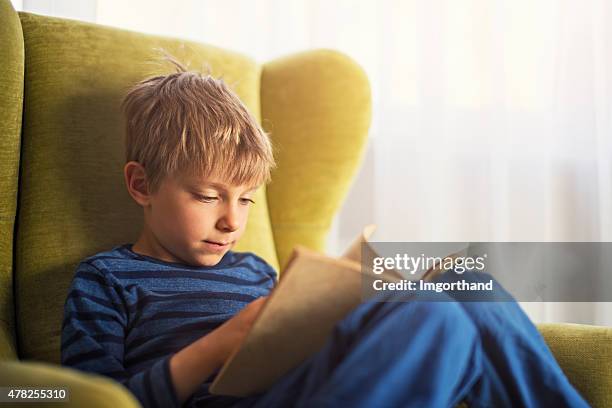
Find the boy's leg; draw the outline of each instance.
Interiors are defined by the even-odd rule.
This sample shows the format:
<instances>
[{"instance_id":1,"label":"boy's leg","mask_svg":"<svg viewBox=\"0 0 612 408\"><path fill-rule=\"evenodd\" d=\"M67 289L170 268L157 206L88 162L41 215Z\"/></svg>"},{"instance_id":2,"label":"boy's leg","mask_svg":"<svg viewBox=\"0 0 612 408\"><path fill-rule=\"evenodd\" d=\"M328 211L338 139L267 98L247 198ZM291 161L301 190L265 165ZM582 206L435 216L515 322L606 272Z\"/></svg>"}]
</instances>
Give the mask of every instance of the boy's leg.
<instances>
[{"instance_id":1,"label":"boy's leg","mask_svg":"<svg viewBox=\"0 0 612 408\"><path fill-rule=\"evenodd\" d=\"M478 380L481 373L481 347L476 328L460 306L444 293L435 294L440 301L422 301L417 294L413 300L384 302L372 300L360 304L346 317L335 326L333 334L322 349L305 362L285 376L264 394L244 400L236 406L272 407L281 406L318 407L324 406L377 407L451 407L459 403Z\"/></svg>"},{"instance_id":2,"label":"boy's leg","mask_svg":"<svg viewBox=\"0 0 612 408\"><path fill-rule=\"evenodd\" d=\"M469 282L488 282L493 279L494 292L483 291L478 293L478 301L465 301L475 299L472 292L449 291L448 294L458 301L477 327L483 348L483 376L466 400L470 406L492 406L567 407L584 407L589 406L569 382L536 327L508 292L489 274L480 272L467 272L461 275L449 271L436 280L450 282L462 279ZM496 299L506 299L506 301L496 301Z\"/></svg>"}]
</instances>

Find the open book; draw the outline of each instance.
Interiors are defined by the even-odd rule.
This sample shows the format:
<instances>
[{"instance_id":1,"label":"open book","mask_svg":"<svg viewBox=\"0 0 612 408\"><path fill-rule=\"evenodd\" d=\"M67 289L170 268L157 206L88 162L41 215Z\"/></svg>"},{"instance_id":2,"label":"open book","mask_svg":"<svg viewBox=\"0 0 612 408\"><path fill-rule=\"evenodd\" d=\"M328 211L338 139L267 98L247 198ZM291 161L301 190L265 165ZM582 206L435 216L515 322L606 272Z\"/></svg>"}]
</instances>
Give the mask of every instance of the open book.
<instances>
[{"instance_id":1,"label":"open book","mask_svg":"<svg viewBox=\"0 0 612 408\"><path fill-rule=\"evenodd\" d=\"M243 396L264 392L285 374L305 360L322 347L332 332L335 325L362 301L362 274L373 274L361 265L362 243L366 244L376 225L367 225L341 258L334 258L300 246L296 246L275 287L262 307L245 339L228 358L208 390L213 394ZM398 281L405 278L398 273L393 273L377 276L387 281ZM430 280L439 273L441 269L429 269L420 279ZM368 245L364 245L365 250L374 250Z\"/></svg>"}]
</instances>

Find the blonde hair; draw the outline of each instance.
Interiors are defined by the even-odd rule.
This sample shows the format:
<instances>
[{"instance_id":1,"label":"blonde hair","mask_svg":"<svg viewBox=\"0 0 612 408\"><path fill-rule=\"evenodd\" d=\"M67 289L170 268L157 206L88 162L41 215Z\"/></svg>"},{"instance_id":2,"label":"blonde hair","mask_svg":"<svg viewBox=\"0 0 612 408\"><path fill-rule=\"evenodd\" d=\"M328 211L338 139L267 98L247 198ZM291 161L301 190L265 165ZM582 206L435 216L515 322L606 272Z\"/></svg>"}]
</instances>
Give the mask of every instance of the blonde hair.
<instances>
[{"instance_id":1,"label":"blonde hair","mask_svg":"<svg viewBox=\"0 0 612 408\"><path fill-rule=\"evenodd\" d=\"M126 162L135 161L144 166L150 193L156 192L164 178L168 176L187 174L204 177L217 176L234 185L247 185L254 187L270 181L271 170L276 167L270 139L234 92L220 79L213 78L210 74L190 71L172 57L166 57L176 68L176 72L170 74L150 77L138 83L128 91L122 103L122 107L126 120L125 136Z\"/></svg>"}]
</instances>

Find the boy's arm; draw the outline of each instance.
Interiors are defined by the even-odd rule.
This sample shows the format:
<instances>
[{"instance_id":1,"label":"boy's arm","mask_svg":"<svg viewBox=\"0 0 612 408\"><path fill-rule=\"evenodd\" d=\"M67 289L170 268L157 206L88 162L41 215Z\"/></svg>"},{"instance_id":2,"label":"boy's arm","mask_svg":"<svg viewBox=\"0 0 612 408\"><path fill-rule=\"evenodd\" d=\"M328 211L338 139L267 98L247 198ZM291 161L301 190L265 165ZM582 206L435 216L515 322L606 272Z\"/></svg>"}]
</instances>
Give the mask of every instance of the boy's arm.
<instances>
[{"instance_id":1,"label":"boy's arm","mask_svg":"<svg viewBox=\"0 0 612 408\"><path fill-rule=\"evenodd\" d=\"M70 288L64 307L64 319L62 327L61 356L61 365L110 377L121 383L132 392L144 407L180 407L180 402L177 397L170 374L170 364L171 355L159 359L147 368L130 374L124 367L124 351L127 323L127 306L120 294L121 289L117 282L113 281L91 264L82 262L78 267Z\"/></svg>"},{"instance_id":2,"label":"boy's arm","mask_svg":"<svg viewBox=\"0 0 612 408\"><path fill-rule=\"evenodd\" d=\"M232 318L210 333L177 352L158 360L148 368L132 374L128 373L123 364L127 322L127 312L124 299L120 295L121 287L90 264L81 262L78 267L64 306L64 319L62 327L61 358L62 365L111 377L121 383L135 395L144 407L178 407L221 365L246 334L267 297L262 297L250 303Z\"/></svg>"},{"instance_id":3,"label":"boy's arm","mask_svg":"<svg viewBox=\"0 0 612 408\"><path fill-rule=\"evenodd\" d=\"M199 386L205 379L221 366L246 335L264 303L267 297L261 297L249 304L233 317L213 331L176 353L170 360L170 370L173 382L179 400L182 404Z\"/></svg>"}]
</instances>

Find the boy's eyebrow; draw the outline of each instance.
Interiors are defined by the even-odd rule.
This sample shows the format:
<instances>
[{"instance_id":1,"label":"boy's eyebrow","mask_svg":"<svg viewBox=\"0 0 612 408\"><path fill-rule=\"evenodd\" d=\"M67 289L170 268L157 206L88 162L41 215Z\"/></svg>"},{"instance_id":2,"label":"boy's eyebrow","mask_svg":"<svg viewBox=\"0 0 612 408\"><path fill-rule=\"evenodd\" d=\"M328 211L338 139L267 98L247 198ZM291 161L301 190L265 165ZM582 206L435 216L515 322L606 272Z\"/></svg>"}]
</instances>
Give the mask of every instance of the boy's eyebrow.
<instances>
[{"instance_id":1,"label":"boy's eyebrow","mask_svg":"<svg viewBox=\"0 0 612 408\"><path fill-rule=\"evenodd\" d=\"M196 184L198 183L193 183L189 185L192 189L194 189L198 190L201 188L211 187L216 188L225 192L227 191L227 187L224 185L219 183L211 182L207 182L200 186ZM247 193L255 191L258 187L256 186L245 191L245 193Z\"/></svg>"}]
</instances>

